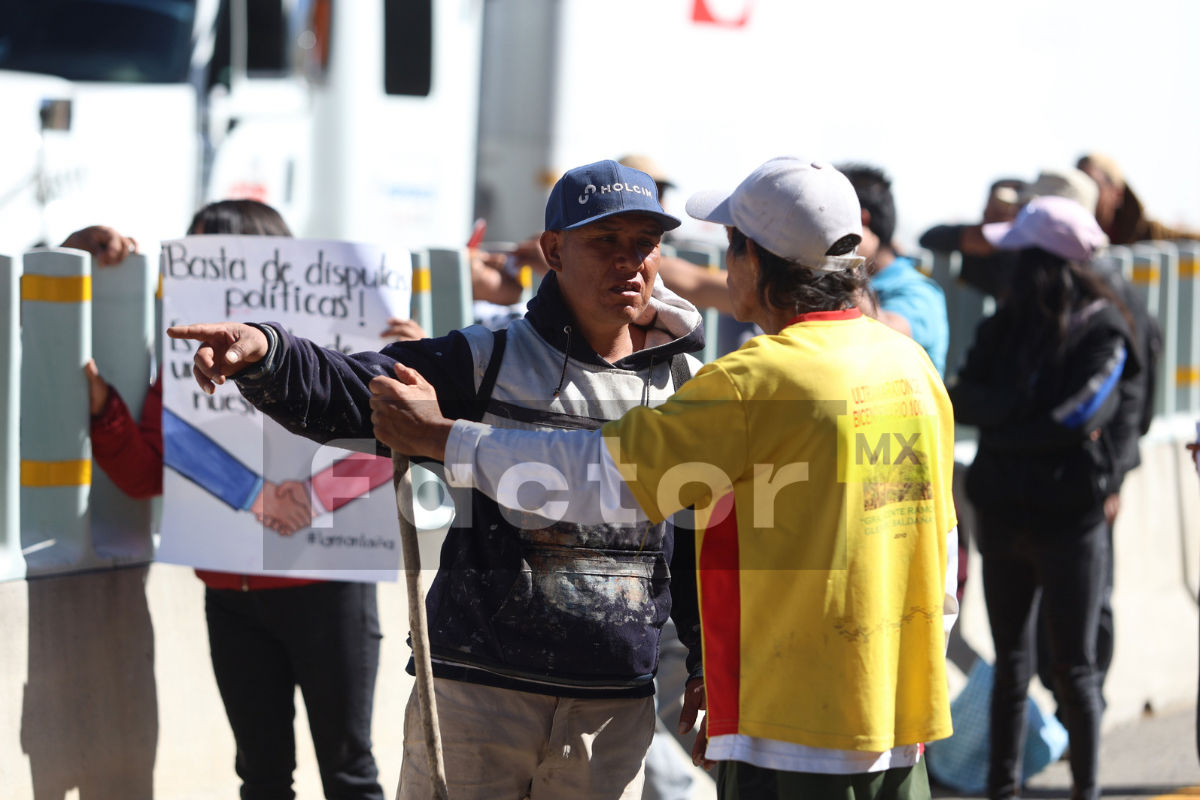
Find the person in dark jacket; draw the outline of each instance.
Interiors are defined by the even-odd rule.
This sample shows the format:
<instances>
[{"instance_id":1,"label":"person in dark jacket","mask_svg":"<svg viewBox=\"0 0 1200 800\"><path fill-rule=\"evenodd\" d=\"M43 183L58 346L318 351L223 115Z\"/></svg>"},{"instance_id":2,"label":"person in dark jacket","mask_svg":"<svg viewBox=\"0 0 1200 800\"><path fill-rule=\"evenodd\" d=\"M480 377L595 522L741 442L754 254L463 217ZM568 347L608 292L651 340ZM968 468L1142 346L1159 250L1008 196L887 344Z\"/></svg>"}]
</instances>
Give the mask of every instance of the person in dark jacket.
<instances>
[{"instance_id":1,"label":"person in dark jacket","mask_svg":"<svg viewBox=\"0 0 1200 800\"><path fill-rule=\"evenodd\" d=\"M985 596L997 655L991 714L991 757L988 792L993 799L1018 796L1028 683L1033 673L1033 622L1039 603L1045 603L1054 678L1069 734L1074 798L1098 799L1097 764L1101 708L1095 636L1109 552L1104 506L1114 465L1100 443L1101 432L1118 410L1120 378L1135 375L1140 366L1125 309L1110 287L1083 266L1107 240L1090 213L1075 201L1057 196L1032 200L1012 223L985 226L984 233L997 248L1020 251L1011 294L999 311L982 324L951 394L957 422L980 427L979 451L967 477L967 492L978 513Z\"/></svg>"},{"instance_id":2,"label":"person in dark jacket","mask_svg":"<svg viewBox=\"0 0 1200 800\"><path fill-rule=\"evenodd\" d=\"M654 730L653 684L662 626L670 613L689 652L688 669L700 675L699 614L694 591L678 592L671 573L694 573L694 543L687 559L672 567L675 541L670 521L655 525L621 518L600 526L555 522L554 500L530 498L530 511L504 510L479 490L454 490L455 514L427 600L435 688L451 795L457 798L523 797L528 793L577 798L637 798L641 795L643 761ZM343 438L373 438L370 381L393 373L398 362L414 369L437 387L445 416L525 429L595 429L638 405L660 405L699 365L687 355L704 347L700 313L656 281L660 235L681 223L662 209L650 176L607 160L568 171L550 194L541 246L551 268L525 316L498 334L476 325L441 338L391 344L382 351L347 355L295 337L276 324L221 324L172 327L170 336L206 342L196 354L197 379L205 390L233 375L247 400L291 431L322 442ZM428 798L429 782L414 692L405 717L406 743L399 798Z\"/></svg>"},{"instance_id":3,"label":"person in dark jacket","mask_svg":"<svg viewBox=\"0 0 1200 800\"><path fill-rule=\"evenodd\" d=\"M1089 269L1106 282L1125 306L1132 322L1139 370L1136 374L1122 379L1117 387L1120 397L1117 409L1112 418L1101 430L1098 442L1110 468L1103 478L1107 493L1104 503L1110 550L1098 623L1097 654L1102 707L1104 707L1103 689L1114 654L1115 623L1111 600L1114 587L1114 560L1112 548L1114 526L1120 510L1120 489L1127 475L1140 465L1139 438L1148 431L1153 418L1156 392L1156 368L1163 344L1161 327L1150 313L1141 294L1122 274L1119 261L1101 257L1090 262ZM1053 689L1052 667L1044 613L1039 616L1037 653L1039 677L1044 685Z\"/></svg>"}]
</instances>

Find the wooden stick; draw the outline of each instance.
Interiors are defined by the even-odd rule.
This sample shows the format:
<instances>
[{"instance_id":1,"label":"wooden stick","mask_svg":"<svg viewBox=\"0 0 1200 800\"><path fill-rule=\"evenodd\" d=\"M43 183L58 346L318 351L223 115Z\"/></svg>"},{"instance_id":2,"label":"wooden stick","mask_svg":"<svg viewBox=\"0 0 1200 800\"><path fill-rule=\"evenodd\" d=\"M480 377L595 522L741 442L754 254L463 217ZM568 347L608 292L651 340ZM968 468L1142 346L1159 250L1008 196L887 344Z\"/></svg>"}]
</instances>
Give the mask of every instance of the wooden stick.
<instances>
[{"instance_id":1,"label":"wooden stick","mask_svg":"<svg viewBox=\"0 0 1200 800\"><path fill-rule=\"evenodd\" d=\"M414 510L410 464L407 456L393 453L394 476L409 608L410 632L414 656L418 702L429 764L428 770L434 800L449 800L432 670L424 594L422 587L420 556L417 532L413 519Z\"/></svg>"}]
</instances>

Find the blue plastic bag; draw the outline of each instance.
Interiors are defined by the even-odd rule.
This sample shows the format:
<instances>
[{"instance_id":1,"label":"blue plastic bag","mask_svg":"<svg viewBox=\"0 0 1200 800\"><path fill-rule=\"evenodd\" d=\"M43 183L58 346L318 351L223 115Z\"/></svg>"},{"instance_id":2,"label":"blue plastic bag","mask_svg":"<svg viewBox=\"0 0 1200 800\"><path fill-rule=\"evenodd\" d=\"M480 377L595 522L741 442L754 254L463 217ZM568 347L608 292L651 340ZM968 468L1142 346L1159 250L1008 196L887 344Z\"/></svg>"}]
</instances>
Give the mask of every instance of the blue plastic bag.
<instances>
[{"instance_id":1,"label":"blue plastic bag","mask_svg":"<svg viewBox=\"0 0 1200 800\"><path fill-rule=\"evenodd\" d=\"M925 755L929 774L939 783L962 792L979 793L986 791L990 745L990 704L994 680L994 667L981 658L972 666L966 686L950 705L954 732L950 738L928 744ZM1027 699L1027 733L1023 764L1023 783L1061 757L1068 744L1067 732L1055 716L1044 714L1032 699Z\"/></svg>"}]
</instances>

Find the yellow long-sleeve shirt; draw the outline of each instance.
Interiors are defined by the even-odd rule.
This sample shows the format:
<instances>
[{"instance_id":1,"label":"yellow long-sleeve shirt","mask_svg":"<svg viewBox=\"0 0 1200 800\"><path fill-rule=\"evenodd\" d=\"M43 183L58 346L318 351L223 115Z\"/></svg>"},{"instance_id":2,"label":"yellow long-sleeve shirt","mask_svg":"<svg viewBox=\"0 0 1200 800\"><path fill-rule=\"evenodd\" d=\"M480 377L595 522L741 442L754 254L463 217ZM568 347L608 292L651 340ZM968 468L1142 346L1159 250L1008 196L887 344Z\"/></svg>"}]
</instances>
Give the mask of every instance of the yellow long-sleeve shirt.
<instances>
[{"instance_id":1,"label":"yellow long-sleeve shirt","mask_svg":"<svg viewBox=\"0 0 1200 800\"><path fill-rule=\"evenodd\" d=\"M661 407L636 409L602 428L610 457L626 474L626 483L649 518L657 520L694 503L699 509L698 567L710 736L738 734L824 748L873 751L944 738L951 733L944 660L943 595L947 560L946 534L957 525L950 489L953 465L953 413L939 375L918 344L851 310L804 315L777 335L756 337L739 350L711 363Z\"/></svg>"}]
</instances>

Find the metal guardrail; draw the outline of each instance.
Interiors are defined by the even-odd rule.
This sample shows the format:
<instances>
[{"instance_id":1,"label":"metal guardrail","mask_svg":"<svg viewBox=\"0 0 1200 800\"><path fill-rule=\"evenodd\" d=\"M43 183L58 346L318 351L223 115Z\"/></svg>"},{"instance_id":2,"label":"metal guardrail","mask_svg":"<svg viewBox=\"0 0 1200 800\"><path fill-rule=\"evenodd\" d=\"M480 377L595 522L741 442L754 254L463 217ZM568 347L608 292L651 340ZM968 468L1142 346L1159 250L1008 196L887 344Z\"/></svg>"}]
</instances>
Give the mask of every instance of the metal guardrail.
<instances>
[{"instance_id":1,"label":"metal guardrail","mask_svg":"<svg viewBox=\"0 0 1200 800\"><path fill-rule=\"evenodd\" d=\"M132 255L119 266L93 270L89 254L62 248L31 251L19 259L0 255L0 580L70 573L152 561L157 501L136 501L123 494L91 460L89 394L83 364L93 356L102 375L118 390L135 419L139 414L156 365L162 364L162 305L157 263L143 255ZM472 323L470 264L466 250L414 251L412 316L426 330L438 336ZM439 506L433 474L417 468L414 485L426 504L419 522L423 530L443 527L452 508L444 495Z\"/></svg>"},{"instance_id":2,"label":"metal guardrail","mask_svg":"<svg viewBox=\"0 0 1200 800\"><path fill-rule=\"evenodd\" d=\"M465 248L455 249L428 249L432 310L431 327L425 329L434 337L444 336L457 329L473 324L473 297L469 251Z\"/></svg>"},{"instance_id":3,"label":"metal guardrail","mask_svg":"<svg viewBox=\"0 0 1200 800\"><path fill-rule=\"evenodd\" d=\"M145 255L133 254L118 266L93 271L92 324L93 355L100 373L120 394L134 418L139 420L147 389L156 370L157 326L161 313L156 310L158 270ZM89 508L92 546L98 559L111 559L114 564L149 562L153 557L151 501L134 500L126 495L93 462Z\"/></svg>"},{"instance_id":4,"label":"metal guardrail","mask_svg":"<svg viewBox=\"0 0 1200 800\"><path fill-rule=\"evenodd\" d=\"M20 378L20 548L30 575L90 569L105 565L92 550L88 509L92 468L89 434L89 389L83 366L92 353L92 283L90 255L79 251L60 249L36 251L24 254L21 284L22 360Z\"/></svg>"},{"instance_id":5,"label":"metal guardrail","mask_svg":"<svg viewBox=\"0 0 1200 800\"><path fill-rule=\"evenodd\" d=\"M91 461L89 395L83 365L92 355L94 341L103 343L95 356L105 378L117 388L135 416L139 414L152 374L155 344L157 272L142 255L132 256L121 265L92 274L90 255L76 250L50 249L25 253L20 267L12 258L0 258L1 372L5 378L0 415L3 437L3 493L0 504L5 529L0 534L0 579L71 572L149 561L153 556L150 503L125 497Z\"/></svg>"},{"instance_id":6,"label":"metal guardrail","mask_svg":"<svg viewBox=\"0 0 1200 800\"><path fill-rule=\"evenodd\" d=\"M1173 371L1176 385L1176 408L1192 413L1200 412L1200 323L1197 318L1200 312L1200 242L1189 241L1177 243L1178 257L1177 261L1179 296L1177 309L1178 317L1175 367Z\"/></svg>"},{"instance_id":7,"label":"metal guardrail","mask_svg":"<svg viewBox=\"0 0 1200 800\"><path fill-rule=\"evenodd\" d=\"M412 252L412 317L425 331L431 331L433 326L432 288L430 266L430 256L428 250L420 250Z\"/></svg>"},{"instance_id":8,"label":"metal guardrail","mask_svg":"<svg viewBox=\"0 0 1200 800\"><path fill-rule=\"evenodd\" d=\"M24 574L25 566L20 551L20 429L21 346L20 309L20 265L14 258L0 255L0 581Z\"/></svg>"}]
</instances>

